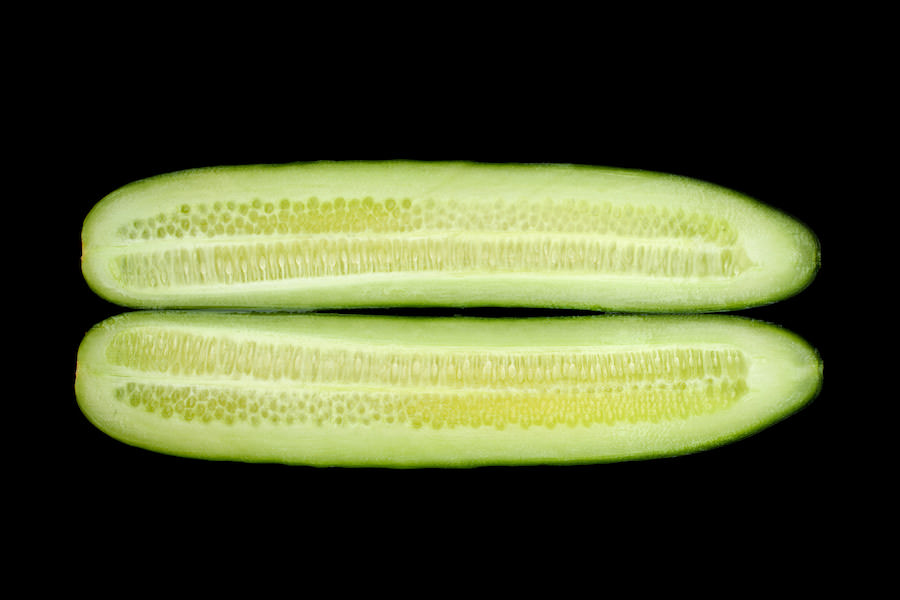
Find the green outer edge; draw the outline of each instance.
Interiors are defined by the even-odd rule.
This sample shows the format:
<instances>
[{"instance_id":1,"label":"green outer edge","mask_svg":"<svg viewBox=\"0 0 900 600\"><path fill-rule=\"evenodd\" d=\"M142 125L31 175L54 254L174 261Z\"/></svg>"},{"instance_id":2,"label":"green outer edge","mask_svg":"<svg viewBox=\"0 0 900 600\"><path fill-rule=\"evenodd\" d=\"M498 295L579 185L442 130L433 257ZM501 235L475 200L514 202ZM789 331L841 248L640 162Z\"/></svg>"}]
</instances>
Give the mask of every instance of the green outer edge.
<instances>
[{"instance_id":1,"label":"green outer edge","mask_svg":"<svg viewBox=\"0 0 900 600\"><path fill-rule=\"evenodd\" d=\"M403 463L351 461L328 463L314 463L302 461L276 461L267 459L225 458L211 458L199 452L179 452L160 446L136 444L118 437L106 430L101 422L95 419L90 409L89 390L85 389L83 378L79 378L76 370L76 396L79 407L86 418L101 431L125 444L165 455L228 462L259 463L278 463L302 466L325 467L411 469L430 468L471 468L480 467L570 465L605 464L619 462L641 461L689 455L713 449L745 439L782 421L806 407L820 394L824 381L824 365L820 353L799 335L777 324L747 317L732 315L643 315L652 319L683 320L705 320L711 323L720 320L768 330L807 351L814 364L816 376L812 386L780 411L743 429L671 450L624 455L611 455L595 458L552 459L530 458L515 460L428 461ZM195 315L209 314L216 311L136 311L115 316L95 325L85 336L79 348L78 355L80 365L85 352L94 341L94 335L105 329L117 326L119 322L144 318L149 315L155 318L162 313L163 318L189 319ZM620 318L614 315L585 317L549 317L548 319ZM405 317L374 317L392 319L402 319ZM641 317L641 315L624 315L627 317ZM472 320L480 317L465 317Z\"/></svg>"}]
</instances>

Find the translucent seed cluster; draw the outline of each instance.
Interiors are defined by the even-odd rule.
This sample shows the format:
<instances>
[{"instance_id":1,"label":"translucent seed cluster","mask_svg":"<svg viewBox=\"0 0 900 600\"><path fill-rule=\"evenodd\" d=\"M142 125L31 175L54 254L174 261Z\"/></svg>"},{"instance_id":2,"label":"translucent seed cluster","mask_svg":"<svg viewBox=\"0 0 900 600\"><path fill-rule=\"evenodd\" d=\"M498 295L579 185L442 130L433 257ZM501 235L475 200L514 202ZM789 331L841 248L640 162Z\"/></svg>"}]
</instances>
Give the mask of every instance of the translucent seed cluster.
<instances>
[{"instance_id":1,"label":"translucent seed cluster","mask_svg":"<svg viewBox=\"0 0 900 600\"><path fill-rule=\"evenodd\" d=\"M387 352L369 349L240 340L222 336L203 335L185 331L147 328L119 333L110 343L107 352L108 362L141 371L177 375L245 376L268 381L292 380L313 383L371 383L433 386L508 385L554 381L610 381L702 378L706 376L740 378L746 374L746 361L742 353L732 348L660 348L611 352L398 352Z\"/></svg>"},{"instance_id":2,"label":"translucent seed cluster","mask_svg":"<svg viewBox=\"0 0 900 600\"><path fill-rule=\"evenodd\" d=\"M728 407L747 391L743 380L708 380L703 381L603 387L580 389L549 388L544 392L507 390L415 391L410 390L354 392L328 390L273 391L266 388L244 388L131 382L117 388L114 394L117 400L160 416L207 423L214 422L225 424L347 426L381 423L440 429L458 427L503 429L509 426L546 427L666 421L710 413Z\"/></svg>"},{"instance_id":3,"label":"translucent seed cluster","mask_svg":"<svg viewBox=\"0 0 900 600\"><path fill-rule=\"evenodd\" d=\"M117 230L122 240L148 240L242 236L356 233L398 233L424 231L579 233L649 239L693 239L727 247L737 242L737 234L726 220L706 214L662 207L587 201L578 199L514 200L500 198L475 204L453 200L437 201L433 199L389 198L338 198L320 199L313 196L302 199L251 199L245 202L228 201L210 203L184 204L174 211L136 216Z\"/></svg>"},{"instance_id":4,"label":"translucent seed cluster","mask_svg":"<svg viewBox=\"0 0 900 600\"><path fill-rule=\"evenodd\" d=\"M334 395L254 389L245 387L235 388L211 386L129 382L115 390L116 399L132 407L158 414L162 418L175 418L206 423L215 422L230 425L237 423L280 425L308 424L313 425L337 425L368 424L382 420L388 423L405 421L375 409L371 400L362 401L351 394Z\"/></svg>"},{"instance_id":5,"label":"translucent seed cluster","mask_svg":"<svg viewBox=\"0 0 900 600\"><path fill-rule=\"evenodd\" d=\"M161 374L185 381L179 384L147 383L121 387L120 400L162 415L207 421L330 424L365 424L375 421L434 427L481 426L500 428L510 425L545 426L647 421L681 418L722 409L737 400L746 390L747 361L741 352L726 348L664 348L610 352L406 352L239 340L162 329L122 332L113 339L106 354L109 362L159 381ZM238 381L243 382L234 388L210 382ZM339 391L343 385L358 391ZM281 383L277 390L266 384Z\"/></svg>"},{"instance_id":6,"label":"translucent seed cluster","mask_svg":"<svg viewBox=\"0 0 900 600\"><path fill-rule=\"evenodd\" d=\"M304 278L407 272L484 272L507 273L563 272L596 274L643 275L673 278L723 278L738 275L753 264L742 249L712 247L701 249L581 237L528 236L509 238L474 237L393 239L335 238L266 242L226 246L222 245L132 253L119 256L115 263L119 281L130 287L157 287L282 281Z\"/></svg>"}]
</instances>

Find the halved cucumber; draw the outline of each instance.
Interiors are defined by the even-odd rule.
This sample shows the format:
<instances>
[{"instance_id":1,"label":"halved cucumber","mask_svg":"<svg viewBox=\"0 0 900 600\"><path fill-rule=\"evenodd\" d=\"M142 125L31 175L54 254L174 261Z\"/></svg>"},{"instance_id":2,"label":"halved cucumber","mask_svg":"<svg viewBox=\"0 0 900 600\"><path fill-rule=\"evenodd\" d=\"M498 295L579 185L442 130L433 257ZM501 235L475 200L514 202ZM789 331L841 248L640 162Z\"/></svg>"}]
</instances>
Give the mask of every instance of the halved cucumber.
<instances>
[{"instance_id":1,"label":"halved cucumber","mask_svg":"<svg viewBox=\"0 0 900 600\"><path fill-rule=\"evenodd\" d=\"M89 214L83 227L83 272L90 286L103 297L126 306L150 308L192 308L203 307L296 309L419 306L508 306L675 312L724 310L774 302L798 292L812 280L820 262L818 242L809 229L789 216L733 191L705 182L653 172L572 165L506 165L452 162L322 162L199 169L158 176L127 185L104 198Z\"/></svg>"},{"instance_id":2,"label":"halved cucumber","mask_svg":"<svg viewBox=\"0 0 900 600\"><path fill-rule=\"evenodd\" d=\"M138 311L108 319L88 332L78 352L76 394L84 414L101 430L126 443L164 453L209 459L315 465L411 467L586 463L676 455L712 447L746 436L795 412L814 396L822 383L822 365L815 350L794 334L770 324L730 315L634 315L536 318L402 317L337 314L292 314Z\"/></svg>"}]
</instances>

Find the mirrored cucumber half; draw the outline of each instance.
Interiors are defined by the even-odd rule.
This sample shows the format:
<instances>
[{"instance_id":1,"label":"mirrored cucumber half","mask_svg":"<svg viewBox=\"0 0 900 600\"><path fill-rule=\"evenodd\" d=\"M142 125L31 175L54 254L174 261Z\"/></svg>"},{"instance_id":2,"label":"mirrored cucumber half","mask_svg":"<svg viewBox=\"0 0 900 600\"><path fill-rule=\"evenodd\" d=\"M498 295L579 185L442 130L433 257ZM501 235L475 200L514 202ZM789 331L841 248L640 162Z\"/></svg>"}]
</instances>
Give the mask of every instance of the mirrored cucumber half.
<instances>
[{"instance_id":1,"label":"mirrored cucumber half","mask_svg":"<svg viewBox=\"0 0 900 600\"><path fill-rule=\"evenodd\" d=\"M754 433L797 411L816 395L822 380L822 365L815 350L794 334L770 324L731 315L609 315L531 318L407 317L342 314L231 313L200 311L135 311L106 320L87 333L78 353L76 392L81 411L101 430L124 443L163 453L205 459L329 466L427 467L591 463L678 455L718 446Z\"/></svg>"},{"instance_id":2,"label":"mirrored cucumber half","mask_svg":"<svg viewBox=\"0 0 900 600\"><path fill-rule=\"evenodd\" d=\"M96 293L121 305L142 308L191 308L204 307L296 309L426 306L472 307L477 306L537 307L650 312L682 312L727 310L774 302L798 292L812 280L819 264L819 245L813 233L797 220L743 195L706 182L660 173L576 165L520 165L450 162L387 161L383 162L328 162L207 168L162 175L129 184L105 197L87 216L83 229L83 274Z\"/></svg>"}]
</instances>

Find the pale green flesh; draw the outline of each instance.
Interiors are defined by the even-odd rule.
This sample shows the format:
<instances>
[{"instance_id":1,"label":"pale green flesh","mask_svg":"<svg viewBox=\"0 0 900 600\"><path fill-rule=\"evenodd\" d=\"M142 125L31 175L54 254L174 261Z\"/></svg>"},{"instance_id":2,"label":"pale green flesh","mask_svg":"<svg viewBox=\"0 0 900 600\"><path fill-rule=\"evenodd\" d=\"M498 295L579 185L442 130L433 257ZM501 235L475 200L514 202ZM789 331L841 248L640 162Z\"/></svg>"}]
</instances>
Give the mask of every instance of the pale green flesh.
<instances>
[{"instance_id":1,"label":"pale green flesh","mask_svg":"<svg viewBox=\"0 0 900 600\"><path fill-rule=\"evenodd\" d=\"M138 311L111 318L90 331L79 349L76 390L81 410L100 429L123 442L164 453L209 459L331 466L437 467L585 463L676 455L712 447L746 436L796 411L814 396L821 384L822 368L816 352L793 334L772 325L733 316L610 316L509 319L390 317L356 315L231 313Z\"/></svg>"},{"instance_id":2,"label":"pale green flesh","mask_svg":"<svg viewBox=\"0 0 900 600\"><path fill-rule=\"evenodd\" d=\"M650 172L567 165L500 165L393 161L385 162L327 162L200 169L151 178L126 186L103 199L86 219L83 232L83 273L92 288L107 299L128 306L151 308L191 308L206 307L300 309L417 306L518 306L655 312L724 310L773 302L800 291L814 277L819 261L817 238L804 226L788 216L732 191L700 181Z\"/></svg>"}]
</instances>

